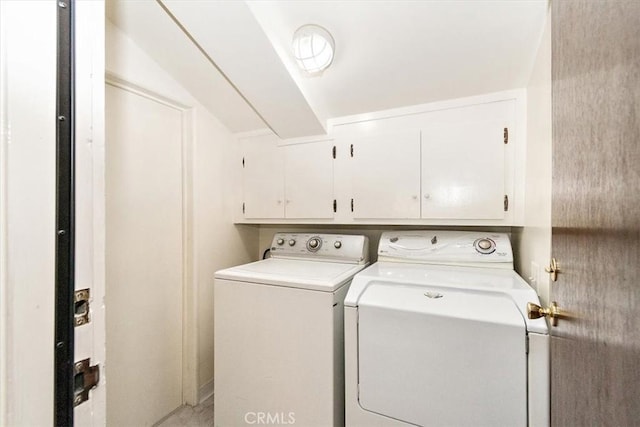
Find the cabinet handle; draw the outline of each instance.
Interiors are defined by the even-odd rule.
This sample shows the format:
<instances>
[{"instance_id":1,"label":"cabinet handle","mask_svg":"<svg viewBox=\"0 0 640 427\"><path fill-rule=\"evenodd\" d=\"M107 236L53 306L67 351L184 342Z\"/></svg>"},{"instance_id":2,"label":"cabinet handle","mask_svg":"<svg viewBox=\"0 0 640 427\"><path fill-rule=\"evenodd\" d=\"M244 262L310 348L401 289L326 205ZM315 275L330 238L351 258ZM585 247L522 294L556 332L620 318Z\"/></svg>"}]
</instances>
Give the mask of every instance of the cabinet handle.
<instances>
[{"instance_id":1,"label":"cabinet handle","mask_svg":"<svg viewBox=\"0 0 640 427\"><path fill-rule=\"evenodd\" d=\"M278 205L282 204L282 200L277 200L277 204L280 204Z\"/></svg>"},{"instance_id":2,"label":"cabinet handle","mask_svg":"<svg viewBox=\"0 0 640 427\"><path fill-rule=\"evenodd\" d=\"M413 195L412 198L413 200L417 200L418 198L418 196L417 195Z\"/></svg>"},{"instance_id":3,"label":"cabinet handle","mask_svg":"<svg viewBox=\"0 0 640 427\"><path fill-rule=\"evenodd\" d=\"M286 200L286 204L290 204L291 201L290 200Z\"/></svg>"},{"instance_id":4,"label":"cabinet handle","mask_svg":"<svg viewBox=\"0 0 640 427\"><path fill-rule=\"evenodd\" d=\"M424 197L426 199L430 199L430 194L425 194Z\"/></svg>"}]
</instances>

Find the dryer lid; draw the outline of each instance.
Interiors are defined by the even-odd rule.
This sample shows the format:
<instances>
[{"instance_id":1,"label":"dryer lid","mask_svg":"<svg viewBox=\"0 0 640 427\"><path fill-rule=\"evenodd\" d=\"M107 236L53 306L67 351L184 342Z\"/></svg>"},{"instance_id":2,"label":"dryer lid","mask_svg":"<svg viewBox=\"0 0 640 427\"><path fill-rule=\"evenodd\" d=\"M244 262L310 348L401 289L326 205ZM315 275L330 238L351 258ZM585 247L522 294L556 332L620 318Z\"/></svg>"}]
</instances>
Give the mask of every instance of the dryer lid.
<instances>
[{"instance_id":1,"label":"dryer lid","mask_svg":"<svg viewBox=\"0 0 640 427\"><path fill-rule=\"evenodd\" d=\"M526 324L523 315L512 298L508 295L500 292L489 292L470 289L459 289L434 285L425 286L421 285L403 284L381 281L371 281L360 298L358 305L360 309L364 307L374 307L418 316L425 315L454 319L462 319L469 321L487 324L501 324L521 328L526 334Z\"/></svg>"},{"instance_id":2,"label":"dryer lid","mask_svg":"<svg viewBox=\"0 0 640 427\"><path fill-rule=\"evenodd\" d=\"M527 425L527 389L526 332L524 319L511 299L498 293L477 293L467 290L406 285L392 286L383 282L373 282L361 297L358 309L358 357L359 403L366 410L417 425L494 426L498 425L523 426Z\"/></svg>"}]
</instances>

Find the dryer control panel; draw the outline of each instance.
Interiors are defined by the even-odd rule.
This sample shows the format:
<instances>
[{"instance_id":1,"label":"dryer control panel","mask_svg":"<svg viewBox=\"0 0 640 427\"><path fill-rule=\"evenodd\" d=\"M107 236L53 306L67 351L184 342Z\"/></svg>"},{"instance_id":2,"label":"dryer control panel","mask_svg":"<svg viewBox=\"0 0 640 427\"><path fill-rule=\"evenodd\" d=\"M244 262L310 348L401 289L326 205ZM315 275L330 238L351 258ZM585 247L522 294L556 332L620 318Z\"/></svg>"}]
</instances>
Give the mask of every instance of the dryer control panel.
<instances>
[{"instance_id":1,"label":"dryer control panel","mask_svg":"<svg viewBox=\"0 0 640 427\"><path fill-rule=\"evenodd\" d=\"M509 237L506 233L486 232L470 232L439 230L419 230L415 231L408 231L386 232L381 235L378 251L379 260L401 262L423 263L449 265L500 267L513 269L513 256Z\"/></svg>"},{"instance_id":2,"label":"dryer control panel","mask_svg":"<svg viewBox=\"0 0 640 427\"><path fill-rule=\"evenodd\" d=\"M361 264L367 263L369 259L369 242L367 236L357 235L331 234L305 233L276 233L274 237L270 248L272 257L278 258L300 258L316 260Z\"/></svg>"}]
</instances>

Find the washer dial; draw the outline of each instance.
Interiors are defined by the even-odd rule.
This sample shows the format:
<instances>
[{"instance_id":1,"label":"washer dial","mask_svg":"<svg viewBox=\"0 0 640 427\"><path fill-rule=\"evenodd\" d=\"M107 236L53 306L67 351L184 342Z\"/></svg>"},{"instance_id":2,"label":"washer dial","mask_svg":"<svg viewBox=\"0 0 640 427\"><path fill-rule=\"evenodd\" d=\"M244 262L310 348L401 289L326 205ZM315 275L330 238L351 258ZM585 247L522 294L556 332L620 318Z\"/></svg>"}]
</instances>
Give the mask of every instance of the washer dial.
<instances>
[{"instance_id":1,"label":"washer dial","mask_svg":"<svg viewBox=\"0 0 640 427\"><path fill-rule=\"evenodd\" d=\"M492 239L486 238L479 238L474 243L474 247L476 251L482 254L489 254L493 253L496 249L496 244Z\"/></svg>"},{"instance_id":2,"label":"washer dial","mask_svg":"<svg viewBox=\"0 0 640 427\"><path fill-rule=\"evenodd\" d=\"M322 244L322 240L320 237L316 236L311 238L307 241L307 249L311 252L316 252L321 248Z\"/></svg>"}]
</instances>

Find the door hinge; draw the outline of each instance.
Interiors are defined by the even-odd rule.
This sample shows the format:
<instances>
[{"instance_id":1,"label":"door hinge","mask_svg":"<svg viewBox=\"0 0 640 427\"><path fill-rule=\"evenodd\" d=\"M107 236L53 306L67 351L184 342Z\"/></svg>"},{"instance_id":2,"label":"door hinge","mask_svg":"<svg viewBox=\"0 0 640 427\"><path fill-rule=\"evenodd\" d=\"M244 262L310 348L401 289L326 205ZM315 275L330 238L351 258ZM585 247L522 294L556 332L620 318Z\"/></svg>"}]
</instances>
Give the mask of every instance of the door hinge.
<instances>
[{"instance_id":1,"label":"door hinge","mask_svg":"<svg viewBox=\"0 0 640 427\"><path fill-rule=\"evenodd\" d=\"M89 314L90 312L89 300L90 298L90 289L82 289L74 292L74 323L76 327L81 326L90 322Z\"/></svg>"},{"instance_id":2,"label":"door hinge","mask_svg":"<svg viewBox=\"0 0 640 427\"><path fill-rule=\"evenodd\" d=\"M332 151L332 155L333 159L336 159L336 146L333 146Z\"/></svg>"},{"instance_id":3,"label":"door hinge","mask_svg":"<svg viewBox=\"0 0 640 427\"><path fill-rule=\"evenodd\" d=\"M245 157L243 157L242 160L242 166L244 169L245 165Z\"/></svg>"},{"instance_id":4,"label":"door hinge","mask_svg":"<svg viewBox=\"0 0 640 427\"><path fill-rule=\"evenodd\" d=\"M91 366L90 358L74 363L74 398L73 402L75 407L89 399L89 391L97 387L100 379L100 374L99 365Z\"/></svg>"},{"instance_id":5,"label":"door hinge","mask_svg":"<svg viewBox=\"0 0 640 427\"><path fill-rule=\"evenodd\" d=\"M354 200L352 197L350 204L351 212L354 212Z\"/></svg>"},{"instance_id":6,"label":"door hinge","mask_svg":"<svg viewBox=\"0 0 640 427\"><path fill-rule=\"evenodd\" d=\"M350 146L350 157L353 157L354 155L354 146L352 143Z\"/></svg>"},{"instance_id":7,"label":"door hinge","mask_svg":"<svg viewBox=\"0 0 640 427\"><path fill-rule=\"evenodd\" d=\"M509 134L508 129L509 128L505 127L503 133L504 144L508 144L509 138Z\"/></svg>"},{"instance_id":8,"label":"door hinge","mask_svg":"<svg viewBox=\"0 0 640 427\"><path fill-rule=\"evenodd\" d=\"M526 354L529 354L529 336L527 335L526 334L525 347Z\"/></svg>"},{"instance_id":9,"label":"door hinge","mask_svg":"<svg viewBox=\"0 0 640 427\"><path fill-rule=\"evenodd\" d=\"M507 195L504 196L504 202L503 200L504 206L504 211L507 212L509 208L509 199Z\"/></svg>"},{"instance_id":10,"label":"door hinge","mask_svg":"<svg viewBox=\"0 0 640 427\"><path fill-rule=\"evenodd\" d=\"M337 201L335 198L333 201L333 212L336 213L337 211Z\"/></svg>"},{"instance_id":11,"label":"door hinge","mask_svg":"<svg viewBox=\"0 0 640 427\"><path fill-rule=\"evenodd\" d=\"M245 203L243 202L242 207L242 211L244 215L245 212Z\"/></svg>"}]
</instances>

